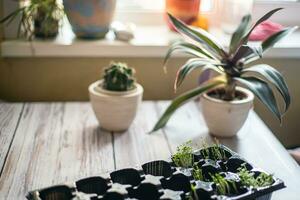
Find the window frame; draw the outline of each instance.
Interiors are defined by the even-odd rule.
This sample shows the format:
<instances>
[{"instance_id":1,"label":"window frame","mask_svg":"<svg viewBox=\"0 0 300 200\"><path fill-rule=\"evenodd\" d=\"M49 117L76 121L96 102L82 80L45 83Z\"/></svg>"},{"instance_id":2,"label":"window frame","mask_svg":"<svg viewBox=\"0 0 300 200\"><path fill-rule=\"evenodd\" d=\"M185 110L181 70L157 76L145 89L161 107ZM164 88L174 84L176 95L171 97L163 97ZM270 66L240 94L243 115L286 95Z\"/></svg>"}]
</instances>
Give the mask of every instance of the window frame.
<instances>
[{"instance_id":1,"label":"window frame","mask_svg":"<svg viewBox=\"0 0 300 200\"><path fill-rule=\"evenodd\" d=\"M300 13L300 0L284 0L278 1L264 0L254 1L253 18L256 19L261 16L267 11L272 9L275 7L283 7L290 11L288 12L282 12L274 16L272 19L277 22L287 26L292 25L299 25ZM156 25L165 25L164 16L165 14L163 10L144 10L140 11L122 10L117 10L115 14L115 20L123 22L132 22L138 25L147 25L151 26ZM10 26L4 26L3 34L5 39L11 39L17 37L17 32L18 24L20 19L16 19ZM5 16L20 7L20 3L16 1L7 0L3 0L3 16ZM213 19L212 21L218 21L214 19L216 17L214 13L208 12L204 14L209 18Z\"/></svg>"},{"instance_id":2,"label":"window frame","mask_svg":"<svg viewBox=\"0 0 300 200\"><path fill-rule=\"evenodd\" d=\"M284 10L280 12L276 13L276 15L272 16L272 20L273 20L285 26L291 26L300 25L299 18L300 20L300 1L298 0L284 0L278 1L262 0L260 1L255 1L253 11L253 17L254 19L258 19L260 17L268 11L275 8L280 7L284 8ZM288 9L288 12L284 11Z\"/></svg>"},{"instance_id":3,"label":"window frame","mask_svg":"<svg viewBox=\"0 0 300 200\"><path fill-rule=\"evenodd\" d=\"M286 12L282 11L271 17L273 20L286 26L295 25L300 25L299 21L300 17L300 0L282 0L278 1L266 0L255 0L254 3L252 15L254 20L255 20L264 15L268 11L277 7L281 7L290 12ZM129 21L135 23L139 25L161 25L165 24L164 17L164 10L144 10L140 11L126 10L117 10L115 16L115 20L124 22ZM213 19L218 17L214 11L212 12L204 12L203 15Z\"/></svg>"}]
</instances>

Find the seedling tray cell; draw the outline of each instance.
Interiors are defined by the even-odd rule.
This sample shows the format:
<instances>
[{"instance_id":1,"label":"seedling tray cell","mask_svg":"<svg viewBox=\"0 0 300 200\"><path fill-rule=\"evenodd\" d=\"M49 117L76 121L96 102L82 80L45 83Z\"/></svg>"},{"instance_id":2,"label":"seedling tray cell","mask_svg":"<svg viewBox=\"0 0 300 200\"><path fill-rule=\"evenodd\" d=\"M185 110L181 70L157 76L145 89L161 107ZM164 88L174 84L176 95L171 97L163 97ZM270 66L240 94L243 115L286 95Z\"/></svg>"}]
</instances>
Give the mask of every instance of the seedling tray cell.
<instances>
[{"instance_id":1,"label":"seedling tray cell","mask_svg":"<svg viewBox=\"0 0 300 200\"><path fill-rule=\"evenodd\" d=\"M281 189L285 187L283 181L273 176L260 169L255 167L230 149L222 145L204 148L192 152L192 163L187 164L183 167L176 165L173 156L173 161L156 160L145 163L139 168L129 168L113 171L109 175L89 177L79 180L72 183L57 185L51 187L30 191L26 197L30 200L123 200L188 200L192 199L196 200L200 199L217 200L270 200L273 192ZM263 179L261 173L267 178L272 178L271 184L260 187L249 186L253 180L257 180L259 184L263 184ZM245 175L251 174L255 179L249 179L247 184L247 179L242 179L242 169Z\"/></svg>"}]
</instances>

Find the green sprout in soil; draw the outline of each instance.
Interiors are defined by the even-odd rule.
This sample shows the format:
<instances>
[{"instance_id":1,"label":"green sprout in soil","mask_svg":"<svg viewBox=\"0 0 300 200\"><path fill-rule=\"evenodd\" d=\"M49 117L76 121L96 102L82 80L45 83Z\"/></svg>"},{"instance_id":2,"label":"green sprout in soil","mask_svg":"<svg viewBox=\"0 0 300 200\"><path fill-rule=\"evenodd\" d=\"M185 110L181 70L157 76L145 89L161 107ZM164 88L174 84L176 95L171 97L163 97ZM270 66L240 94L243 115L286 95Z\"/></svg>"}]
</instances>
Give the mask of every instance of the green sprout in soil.
<instances>
[{"instance_id":1,"label":"green sprout in soil","mask_svg":"<svg viewBox=\"0 0 300 200\"><path fill-rule=\"evenodd\" d=\"M213 160L226 160L226 154L224 150L225 149L220 148L219 144L214 144L211 148Z\"/></svg>"},{"instance_id":2,"label":"green sprout in soil","mask_svg":"<svg viewBox=\"0 0 300 200\"><path fill-rule=\"evenodd\" d=\"M269 186L273 184L273 176L271 174L267 174L263 172L261 172L259 176L256 178L257 184L260 187L264 187Z\"/></svg>"},{"instance_id":3,"label":"green sprout in soil","mask_svg":"<svg viewBox=\"0 0 300 200\"><path fill-rule=\"evenodd\" d=\"M210 157L209 147L206 141L203 141L202 144L202 149L201 154L203 157L203 158L207 159L211 158Z\"/></svg>"},{"instance_id":4,"label":"green sprout in soil","mask_svg":"<svg viewBox=\"0 0 300 200\"><path fill-rule=\"evenodd\" d=\"M172 159L174 163L177 167L182 167L187 168L193 165L193 148L191 146L191 141L189 141L177 147L177 151L173 156L172 154Z\"/></svg>"},{"instance_id":5,"label":"green sprout in soil","mask_svg":"<svg viewBox=\"0 0 300 200\"><path fill-rule=\"evenodd\" d=\"M191 185L191 191L187 199L190 200L199 200L198 194L197 194L195 186L192 184Z\"/></svg>"},{"instance_id":6,"label":"green sprout in soil","mask_svg":"<svg viewBox=\"0 0 300 200\"><path fill-rule=\"evenodd\" d=\"M258 177L255 178L254 173L255 172L249 172L251 171L247 170L245 166L238 168L238 174L240 178L242 184L248 187L251 187L256 188L269 186L273 184L273 177L270 173L270 175L263 172L260 173Z\"/></svg>"},{"instance_id":7,"label":"green sprout in soil","mask_svg":"<svg viewBox=\"0 0 300 200\"><path fill-rule=\"evenodd\" d=\"M192 175L195 180L197 180L204 181L205 180L203 174L202 169L200 168L196 165L195 164L192 171Z\"/></svg>"},{"instance_id":8,"label":"green sprout in soil","mask_svg":"<svg viewBox=\"0 0 300 200\"><path fill-rule=\"evenodd\" d=\"M218 173L214 175L211 175L213 182L216 183L217 189L218 194L222 195L226 195L238 192L237 187L234 181L228 180L226 180L223 176Z\"/></svg>"},{"instance_id":9,"label":"green sprout in soil","mask_svg":"<svg viewBox=\"0 0 300 200\"><path fill-rule=\"evenodd\" d=\"M222 148L220 148L219 142L215 137L215 142L212 146L208 146L206 142L204 142L202 143L202 147L203 149L201 153L202 155L205 159L220 160L227 160L227 158L225 150Z\"/></svg>"}]
</instances>

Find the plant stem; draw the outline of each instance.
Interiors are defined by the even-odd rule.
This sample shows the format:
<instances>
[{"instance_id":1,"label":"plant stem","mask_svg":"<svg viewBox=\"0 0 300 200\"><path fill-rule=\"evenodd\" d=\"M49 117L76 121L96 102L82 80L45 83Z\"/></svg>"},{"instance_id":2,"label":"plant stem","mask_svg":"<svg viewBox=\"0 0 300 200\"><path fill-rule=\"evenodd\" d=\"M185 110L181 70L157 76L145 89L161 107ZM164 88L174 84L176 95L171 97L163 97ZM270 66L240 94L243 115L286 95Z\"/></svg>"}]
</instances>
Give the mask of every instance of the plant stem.
<instances>
[{"instance_id":1,"label":"plant stem","mask_svg":"<svg viewBox=\"0 0 300 200\"><path fill-rule=\"evenodd\" d=\"M225 91L224 100L227 101L232 101L235 97L235 87L236 87L235 83L231 77L227 77L228 82L225 87Z\"/></svg>"}]
</instances>

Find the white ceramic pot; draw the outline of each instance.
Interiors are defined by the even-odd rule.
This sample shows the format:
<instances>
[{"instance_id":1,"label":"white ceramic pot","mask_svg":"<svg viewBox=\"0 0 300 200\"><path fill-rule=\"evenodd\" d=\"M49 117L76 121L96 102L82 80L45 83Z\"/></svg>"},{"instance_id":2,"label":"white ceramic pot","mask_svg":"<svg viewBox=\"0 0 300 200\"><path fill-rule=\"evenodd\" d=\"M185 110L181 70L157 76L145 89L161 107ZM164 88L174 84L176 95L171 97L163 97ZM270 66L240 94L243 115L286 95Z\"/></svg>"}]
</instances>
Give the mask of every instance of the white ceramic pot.
<instances>
[{"instance_id":1,"label":"white ceramic pot","mask_svg":"<svg viewBox=\"0 0 300 200\"><path fill-rule=\"evenodd\" d=\"M143 92L143 87L139 84L135 83L135 88L129 91L120 92L116 91L111 91L103 89L102 86L103 80L101 80L93 83L89 86L89 90L90 100L95 114L97 118L101 128L111 131L119 132L127 130L134 119L135 118L138 107L142 100Z\"/></svg>"},{"instance_id":2,"label":"white ceramic pot","mask_svg":"<svg viewBox=\"0 0 300 200\"><path fill-rule=\"evenodd\" d=\"M236 90L243 93L246 97L244 99L240 100L229 101L225 101L211 97L206 93L203 94L200 103L201 101L203 115L210 132L212 135L220 137L230 137L235 136L240 129L243 125L247 118L250 110L253 108L253 104L254 96L252 92L244 88L238 87L237 86Z\"/></svg>"}]
</instances>

